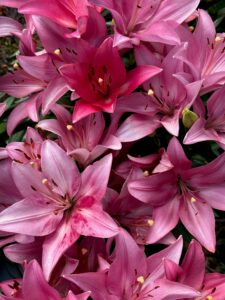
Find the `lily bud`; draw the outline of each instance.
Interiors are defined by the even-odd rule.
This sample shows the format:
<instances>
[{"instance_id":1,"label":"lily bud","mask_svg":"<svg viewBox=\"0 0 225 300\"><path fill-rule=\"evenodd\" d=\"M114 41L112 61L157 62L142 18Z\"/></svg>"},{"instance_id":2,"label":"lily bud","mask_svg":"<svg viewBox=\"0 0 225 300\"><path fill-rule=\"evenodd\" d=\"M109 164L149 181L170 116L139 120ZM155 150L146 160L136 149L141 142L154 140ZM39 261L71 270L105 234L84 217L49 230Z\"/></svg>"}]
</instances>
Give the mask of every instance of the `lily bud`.
<instances>
[{"instance_id":1,"label":"lily bud","mask_svg":"<svg viewBox=\"0 0 225 300\"><path fill-rule=\"evenodd\" d=\"M199 117L198 116L195 112L192 111L187 108L185 108L182 113L182 119L183 125L187 128L191 128L192 125L196 122Z\"/></svg>"}]
</instances>

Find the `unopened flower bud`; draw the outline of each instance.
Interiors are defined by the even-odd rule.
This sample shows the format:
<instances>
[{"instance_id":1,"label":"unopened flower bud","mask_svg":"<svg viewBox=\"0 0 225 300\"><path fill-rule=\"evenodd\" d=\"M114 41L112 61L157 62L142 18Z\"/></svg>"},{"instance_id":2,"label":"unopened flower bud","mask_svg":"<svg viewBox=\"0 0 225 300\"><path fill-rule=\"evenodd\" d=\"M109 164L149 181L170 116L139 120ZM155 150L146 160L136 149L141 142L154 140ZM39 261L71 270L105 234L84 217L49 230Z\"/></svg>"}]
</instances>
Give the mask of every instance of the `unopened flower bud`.
<instances>
[{"instance_id":1,"label":"unopened flower bud","mask_svg":"<svg viewBox=\"0 0 225 300\"><path fill-rule=\"evenodd\" d=\"M183 125L187 128L191 128L192 125L196 122L199 117L198 116L195 112L192 111L187 108L183 110L182 115L182 119Z\"/></svg>"}]
</instances>

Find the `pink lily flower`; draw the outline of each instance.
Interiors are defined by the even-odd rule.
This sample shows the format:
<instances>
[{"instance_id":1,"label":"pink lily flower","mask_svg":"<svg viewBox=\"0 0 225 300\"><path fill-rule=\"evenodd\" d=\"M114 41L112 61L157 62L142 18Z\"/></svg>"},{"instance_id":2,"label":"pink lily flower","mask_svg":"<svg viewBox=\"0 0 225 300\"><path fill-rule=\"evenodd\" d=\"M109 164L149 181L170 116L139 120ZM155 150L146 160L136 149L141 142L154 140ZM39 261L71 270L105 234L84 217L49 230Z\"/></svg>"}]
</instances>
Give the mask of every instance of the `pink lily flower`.
<instances>
[{"instance_id":1,"label":"pink lily flower","mask_svg":"<svg viewBox=\"0 0 225 300\"><path fill-rule=\"evenodd\" d=\"M38 123L37 127L54 133L59 136L59 142L67 152L67 154L71 156L82 166L86 166L105 152L109 149L116 150L120 150L122 146L117 137L112 134L107 135L107 131L105 129L105 121L102 113L95 113L81 120L74 124L72 124L72 116L66 109L59 105L55 105L55 106L52 110L58 119L51 119L43 120Z\"/></svg>"},{"instance_id":2,"label":"pink lily flower","mask_svg":"<svg viewBox=\"0 0 225 300\"><path fill-rule=\"evenodd\" d=\"M223 87L217 91L208 99L207 104L207 118L205 108L199 100L198 108L194 111L199 115L199 119L194 123L185 136L184 140L184 144L193 144L198 142L211 140L217 142L225 150L225 110L224 97L225 87Z\"/></svg>"},{"instance_id":3,"label":"pink lily flower","mask_svg":"<svg viewBox=\"0 0 225 300\"><path fill-rule=\"evenodd\" d=\"M129 160L124 161L115 168L115 173L125 179L127 178L132 169L138 169L142 171L144 176L148 176L152 173L157 173L166 171L172 168L173 168L173 166L169 159L165 149L161 148L159 151L159 153L153 154L148 155L143 157L134 157L130 155L127 155L127 156Z\"/></svg>"},{"instance_id":4,"label":"pink lily flower","mask_svg":"<svg viewBox=\"0 0 225 300\"><path fill-rule=\"evenodd\" d=\"M172 281L174 280L180 283L188 285L201 292L201 296L191 299L193 300L203 300L208 299L219 300L223 299L225 288L225 278L224 274L214 273L205 273L205 259L203 251L199 243L193 240L190 244L183 260L181 266L180 266L168 259L165 259L164 263L165 267L165 272L167 279Z\"/></svg>"},{"instance_id":5,"label":"pink lily flower","mask_svg":"<svg viewBox=\"0 0 225 300\"><path fill-rule=\"evenodd\" d=\"M187 67L186 72L193 75L193 81L200 80L204 79L203 84L201 90L201 94L204 94L217 88L222 86L225 82L225 40L224 35L220 34L217 35L215 27L213 21L207 12L203 10L198 10L199 15L197 25L193 33L193 34L186 32L186 43L181 47L179 52L174 56L184 62L185 62ZM180 35L183 35L182 30Z\"/></svg>"},{"instance_id":6,"label":"pink lily flower","mask_svg":"<svg viewBox=\"0 0 225 300\"><path fill-rule=\"evenodd\" d=\"M152 66L141 66L127 73L124 65L117 49L113 47L111 38L108 38L101 44L99 48L91 48L92 54L84 61L73 64L65 65L60 68L60 72L65 78L72 89L74 89L81 99L76 104L74 109L73 118L74 123L86 116L92 113L102 111L110 113L114 113L117 98L121 96L130 94L135 89L146 80L159 73L162 69Z\"/></svg>"},{"instance_id":7,"label":"pink lily flower","mask_svg":"<svg viewBox=\"0 0 225 300\"><path fill-rule=\"evenodd\" d=\"M6 103L0 103L0 118L7 109L7 107Z\"/></svg>"},{"instance_id":8,"label":"pink lily flower","mask_svg":"<svg viewBox=\"0 0 225 300\"><path fill-rule=\"evenodd\" d=\"M89 15L88 14L88 8L92 6L88 0L81 0L83 1L75 0L51 0L47 2L45 0L41 0L38 2L31 0L26 0L19 8L19 12L25 14L42 16L46 17L64 27L71 28L79 30L79 26L85 30L85 25L87 24Z\"/></svg>"},{"instance_id":9,"label":"pink lily flower","mask_svg":"<svg viewBox=\"0 0 225 300\"><path fill-rule=\"evenodd\" d=\"M87 300L91 292L90 291L83 293L79 295L74 295L72 291L70 291L65 298L60 296L58 292L54 288L49 285L45 279L41 269L37 261L33 260L25 266L24 276L22 281L17 279L6 282L4 287L2 283L3 293L4 291L5 295L0 295L0 300L11 300L15 299L22 300L35 300L39 299L48 300L48 299L55 300L62 300L60 299L69 300Z\"/></svg>"},{"instance_id":10,"label":"pink lily flower","mask_svg":"<svg viewBox=\"0 0 225 300\"><path fill-rule=\"evenodd\" d=\"M42 147L43 139L39 134L37 131L30 127L28 127L26 133L25 138L25 142L13 142L9 143L6 147L6 150L10 158L14 161L25 164L29 163L33 168L40 169L41 147Z\"/></svg>"},{"instance_id":11,"label":"pink lily flower","mask_svg":"<svg viewBox=\"0 0 225 300\"><path fill-rule=\"evenodd\" d=\"M128 0L123 0L119 2L115 0L91 0L92 3L103 7L111 12L114 20L114 46L118 46L119 48L132 47L132 44L137 45L142 41L151 42L158 42L171 44L173 45L179 43L179 38L174 30L177 25L183 22L195 11L200 1L198 0L184 0L176 2L170 0L160 1L149 0L145 1L136 0L131 2Z\"/></svg>"},{"instance_id":12,"label":"pink lily flower","mask_svg":"<svg viewBox=\"0 0 225 300\"><path fill-rule=\"evenodd\" d=\"M215 220L212 208L225 210L225 203L224 198L225 186L224 181L225 175L223 166L225 158L224 153L211 162L205 165L191 169L191 161L188 160L178 140L174 137L170 142L167 151L168 156L174 168L166 172L152 175L148 177L131 182L128 186L129 192L136 198L149 204L164 218L165 222L164 226L169 226L171 230L177 225L179 218L187 229L205 248L212 252L215 252Z\"/></svg>"},{"instance_id":13,"label":"pink lily flower","mask_svg":"<svg viewBox=\"0 0 225 300\"><path fill-rule=\"evenodd\" d=\"M51 105L52 105L63 95L68 91L68 87L64 79L60 76L51 59L47 54L36 56L19 56L18 60L23 69L19 69L12 74L7 74L1 77L0 90L10 95L18 98L30 96L27 100L23 102L14 109L9 118L7 124L7 128L8 134L11 134L21 120L28 116L36 123L38 120L38 110L41 104L44 106L46 114Z\"/></svg>"},{"instance_id":14,"label":"pink lily flower","mask_svg":"<svg viewBox=\"0 0 225 300\"><path fill-rule=\"evenodd\" d=\"M125 299L136 300L149 299L154 298L158 300L165 300L169 297L172 299L193 298L199 295L197 291L189 286L174 282L163 278L164 272L163 259L170 258L175 262L179 261L182 248L182 239L179 239L172 245L160 252L147 258L146 257L143 250L139 248L135 242L127 232L121 229L121 233L115 238L116 246L113 255L113 261L111 265L109 265L108 270L96 272L97 273L91 272L64 276L69 280L73 282L85 291L91 290L93 300L106 300L104 299L117 300Z\"/></svg>"},{"instance_id":15,"label":"pink lily flower","mask_svg":"<svg viewBox=\"0 0 225 300\"><path fill-rule=\"evenodd\" d=\"M1 16L0 19L0 37L2 37L17 34L17 35L21 35L22 33L22 26L18 21L14 20L11 18L3 16Z\"/></svg>"},{"instance_id":16,"label":"pink lily flower","mask_svg":"<svg viewBox=\"0 0 225 300\"><path fill-rule=\"evenodd\" d=\"M118 227L108 214L102 210L101 200L105 194L111 167L112 158L111 155L106 156L99 161L88 167L80 174L73 160L55 143L51 141L46 141L42 143L41 156L41 168L42 172L33 168L28 164L14 163L12 170L14 180L18 188L24 199L12 205L4 210L0 213L0 230L9 232L26 234L32 236L46 236L43 246L43 252L42 263L45 276L48 280L53 269L63 253L78 239L80 235L101 237L104 238L113 236L118 233Z\"/></svg>"},{"instance_id":17,"label":"pink lily flower","mask_svg":"<svg viewBox=\"0 0 225 300\"><path fill-rule=\"evenodd\" d=\"M175 48L171 50L167 56L163 59L162 63L156 58L146 46L142 45L136 49L136 60L139 65L155 65L163 69L161 73L152 78L144 84L145 93L134 93L126 97L121 98L116 108L117 112L133 112L119 127L116 133L121 142L131 142L151 134L158 128L162 126L171 134L178 137L179 131L179 121L184 108L191 107L199 93L201 87L202 81L198 81L190 83L182 83L175 75L183 70L183 64L173 57L177 50Z\"/></svg>"},{"instance_id":18,"label":"pink lily flower","mask_svg":"<svg viewBox=\"0 0 225 300\"><path fill-rule=\"evenodd\" d=\"M169 244L174 242L174 236L170 233L171 229L168 225L168 219L160 214L157 210L153 210L153 208L149 204L142 200L138 201L128 192L128 187L129 183L138 179L146 177L146 171L143 171L138 168L132 168L123 185L119 194L115 191L111 189L107 192L105 196L103 201L104 209L125 228L129 228L131 234L137 243L139 244L164 243Z\"/></svg>"}]
</instances>

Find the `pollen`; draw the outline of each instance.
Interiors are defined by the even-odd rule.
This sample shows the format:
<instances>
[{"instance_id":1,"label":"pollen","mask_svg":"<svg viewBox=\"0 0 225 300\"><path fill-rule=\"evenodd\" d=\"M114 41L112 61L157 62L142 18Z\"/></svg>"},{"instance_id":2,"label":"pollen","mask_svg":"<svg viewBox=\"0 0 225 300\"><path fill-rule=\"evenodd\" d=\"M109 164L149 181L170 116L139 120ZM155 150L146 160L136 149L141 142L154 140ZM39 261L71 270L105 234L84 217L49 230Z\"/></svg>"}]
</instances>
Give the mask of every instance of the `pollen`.
<instances>
[{"instance_id":1,"label":"pollen","mask_svg":"<svg viewBox=\"0 0 225 300\"><path fill-rule=\"evenodd\" d=\"M146 177L148 177L150 175L148 170L144 170L146 171L143 171L143 175Z\"/></svg>"},{"instance_id":2,"label":"pollen","mask_svg":"<svg viewBox=\"0 0 225 300\"><path fill-rule=\"evenodd\" d=\"M115 21L116 20L112 19L111 24L114 25L115 25Z\"/></svg>"},{"instance_id":3,"label":"pollen","mask_svg":"<svg viewBox=\"0 0 225 300\"><path fill-rule=\"evenodd\" d=\"M193 197L191 197L191 203L195 203L197 200Z\"/></svg>"},{"instance_id":4,"label":"pollen","mask_svg":"<svg viewBox=\"0 0 225 300\"><path fill-rule=\"evenodd\" d=\"M137 276L137 282L141 284L144 284L145 280L143 276L139 276L138 278Z\"/></svg>"},{"instance_id":5,"label":"pollen","mask_svg":"<svg viewBox=\"0 0 225 300\"><path fill-rule=\"evenodd\" d=\"M35 166L35 163L32 161L28 163L32 166L30 167L33 167Z\"/></svg>"},{"instance_id":6,"label":"pollen","mask_svg":"<svg viewBox=\"0 0 225 300\"><path fill-rule=\"evenodd\" d=\"M82 248L81 251L82 255L84 255L89 251L85 248Z\"/></svg>"},{"instance_id":7,"label":"pollen","mask_svg":"<svg viewBox=\"0 0 225 300\"><path fill-rule=\"evenodd\" d=\"M13 65L13 69L16 70L20 69L19 68L19 64L18 63L14 63Z\"/></svg>"},{"instance_id":8,"label":"pollen","mask_svg":"<svg viewBox=\"0 0 225 300\"><path fill-rule=\"evenodd\" d=\"M48 183L48 179L47 178L43 178L45 179L42 179L42 184L46 185Z\"/></svg>"},{"instance_id":9,"label":"pollen","mask_svg":"<svg viewBox=\"0 0 225 300\"><path fill-rule=\"evenodd\" d=\"M73 125L69 124L67 124L66 128L68 128L66 129L70 131L73 130Z\"/></svg>"},{"instance_id":10,"label":"pollen","mask_svg":"<svg viewBox=\"0 0 225 300\"><path fill-rule=\"evenodd\" d=\"M213 297L210 295L206 297L206 300L213 300Z\"/></svg>"},{"instance_id":11,"label":"pollen","mask_svg":"<svg viewBox=\"0 0 225 300\"><path fill-rule=\"evenodd\" d=\"M193 32L194 31L194 27L193 26L189 26L188 28L190 32Z\"/></svg>"},{"instance_id":12,"label":"pollen","mask_svg":"<svg viewBox=\"0 0 225 300\"><path fill-rule=\"evenodd\" d=\"M148 218L147 223L151 228L154 224L154 220L150 219L149 220Z\"/></svg>"},{"instance_id":13,"label":"pollen","mask_svg":"<svg viewBox=\"0 0 225 300\"><path fill-rule=\"evenodd\" d=\"M102 84L104 80L100 77L98 79L98 83L101 85Z\"/></svg>"},{"instance_id":14,"label":"pollen","mask_svg":"<svg viewBox=\"0 0 225 300\"><path fill-rule=\"evenodd\" d=\"M59 55L61 54L61 50L59 49L55 49L54 52L54 54Z\"/></svg>"},{"instance_id":15,"label":"pollen","mask_svg":"<svg viewBox=\"0 0 225 300\"><path fill-rule=\"evenodd\" d=\"M221 37L217 36L216 35L215 42L215 43L219 43L221 41Z\"/></svg>"},{"instance_id":16,"label":"pollen","mask_svg":"<svg viewBox=\"0 0 225 300\"><path fill-rule=\"evenodd\" d=\"M154 91L151 89L150 88L147 92L148 97L149 96L153 96L154 95Z\"/></svg>"}]
</instances>

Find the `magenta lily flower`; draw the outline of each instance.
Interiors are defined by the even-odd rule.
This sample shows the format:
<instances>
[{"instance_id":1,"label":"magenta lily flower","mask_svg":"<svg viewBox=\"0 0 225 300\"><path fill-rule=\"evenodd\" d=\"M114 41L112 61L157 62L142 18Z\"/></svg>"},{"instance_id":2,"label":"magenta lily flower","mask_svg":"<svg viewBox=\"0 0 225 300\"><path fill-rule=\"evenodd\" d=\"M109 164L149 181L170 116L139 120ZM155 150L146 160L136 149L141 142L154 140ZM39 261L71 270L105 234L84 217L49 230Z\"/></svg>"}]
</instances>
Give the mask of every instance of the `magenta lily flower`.
<instances>
[{"instance_id":1,"label":"magenta lily flower","mask_svg":"<svg viewBox=\"0 0 225 300\"><path fill-rule=\"evenodd\" d=\"M70 154L81 166L86 166L101 155L108 149L116 150L120 150L122 146L117 137L112 134L112 133L108 135L105 129L105 122L102 112L92 114L72 125L72 116L66 109L59 105L55 105L55 106L52 110L58 119L49 119L40 121L37 126L43 130L47 130L59 136L60 143L67 152L69 156Z\"/></svg>"},{"instance_id":2,"label":"magenta lily flower","mask_svg":"<svg viewBox=\"0 0 225 300\"><path fill-rule=\"evenodd\" d=\"M117 49L113 47L111 38L107 38L97 49L92 48L92 55L91 55L83 61L73 64L65 65L60 68L60 72L65 78L70 86L81 98L75 105L73 116L73 123L88 115L95 112L102 111L110 113L114 112L117 98L121 96L130 94L135 89L146 80L159 73L162 69L152 66L141 66L127 73L124 65Z\"/></svg>"},{"instance_id":3,"label":"magenta lily flower","mask_svg":"<svg viewBox=\"0 0 225 300\"><path fill-rule=\"evenodd\" d=\"M136 300L149 299L154 298L158 300L165 300L169 297L172 299L193 298L200 294L194 289L185 285L173 282L163 278L164 272L163 259L170 258L175 262L179 261L182 248L182 239L177 240L175 243L164 250L154 255L147 258L146 257L143 250L139 248L135 242L128 233L121 229L121 233L115 238L116 246L113 255L113 261L107 270L94 273L90 272L81 274L68 275L65 277L80 287L85 291L91 290L92 292L91 296L95 300L103 300L107 299L114 300L129 299Z\"/></svg>"},{"instance_id":4,"label":"magenta lily flower","mask_svg":"<svg viewBox=\"0 0 225 300\"><path fill-rule=\"evenodd\" d=\"M135 197L140 200L150 204L164 219L166 224L163 226L168 226L171 230L177 225L179 218L187 229L205 248L212 252L215 252L215 220L212 208L225 210L225 201L224 197L225 187L224 181L225 175L223 166L225 159L225 154L221 155L213 161L205 165L191 169L191 162L187 159L183 150L178 140L174 137L170 142L167 150L168 156L174 168L166 172L152 175L148 177L131 182L128 186L129 192ZM168 217L167 221L165 215Z\"/></svg>"},{"instance_id":5,"label":"magenta lily flower","mask_svg":"<svg viewBox=\"0 0 225 300\"><path fill-rule=\"evenodd\" d=\"M43 246L43 252L42 263L45 276L49 278L54 267L63 253L78 239L80 235L101 237L104 238L113 236L118 233L118 227L108 214L102 210L101 200L105 193L111 168L112 158L110 154L99 161L88 167L80 174L73 160L55 143L51 141L46 141L42 143L41 158L41 168L42 172L33 168L28 164L14 163L12 169L14 180L18 188L24 199L3 210L0 215L0 230L8 232L26 234L32 236L46 236Z\"/></svg>"},{"instance_id":6,"label":"magenta lily flower","mask_svg":"<svg viewBox=\"0 0 225 300\"><path fill-rule=\"evenodd\" d=\"M114 26L114 45L123 48L132 47L132 44L137 45L142 41L151 42L159 42L173 45L179 43L179 38L175 31L175 27L182 23L186 19L195 11L200 1L198 0L184 0L176 2L170 0L162 1L156 1L152 0L144 1L136 0L131 2L128 0L123 0L119 3L114 0L91 0L92 3L103 7L110 11L112 14L115 25Z\"/></svg>"},{"instance_id":7,"label":"magenta lily flower","mask_svg":"<svg viewBox=\"0 0 225 300\"><path fill-rule=\"evenodd\" d=\"M223 87L217 91L208 99L207 104L207 118L206 115L205 109L203 105L198 105L196 112L199 116L199 118L192 126L187 133L184 139L184 144L192 144L203 141L211 140L217 142L225 150L225 111L224 96L225 88ZM197 102L200 104L200 101Z\"/></svg>"},{"instance_id":8,"label":"magenta lily flower","mask_svg":"<svg viewBox=\"0 0 225 300\"><path fill-rule=\"evenodd\" d=\"M33 260L25 266L24 276L22 281L17 279L9 281L5 283L1 284L1 289L2 288L5 295L0 295L0 300L11 300L15 299L24 300L34 300L41 299L45 300L49 299L54 300L62 300L60 299L69 300L87 300L91 292L86 292L79 295L74 295L72 291L70 291L65 298L60 296L58 292L54 288L49 285L45 279L41 269L37 261Z\"/></svg>"}]
</instances>

